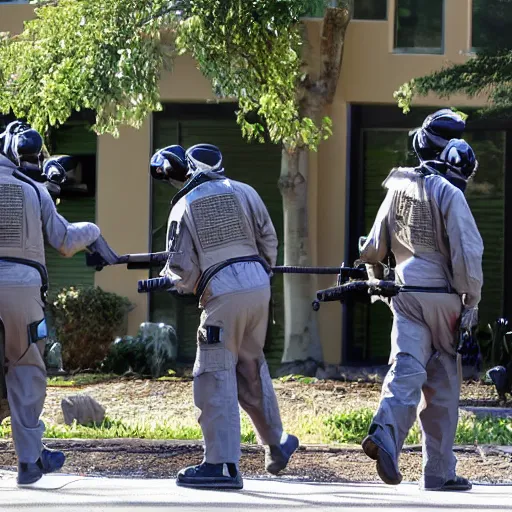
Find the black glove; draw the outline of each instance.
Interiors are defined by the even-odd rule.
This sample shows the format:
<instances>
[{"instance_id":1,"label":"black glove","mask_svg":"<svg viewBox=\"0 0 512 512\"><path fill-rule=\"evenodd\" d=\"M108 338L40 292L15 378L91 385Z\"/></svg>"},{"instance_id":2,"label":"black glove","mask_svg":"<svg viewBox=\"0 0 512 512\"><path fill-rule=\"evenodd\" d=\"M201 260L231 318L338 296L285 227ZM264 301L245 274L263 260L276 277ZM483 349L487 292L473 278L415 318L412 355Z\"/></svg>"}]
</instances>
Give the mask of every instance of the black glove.
<instances>
[{"instance_id":1,"label":"black glove","mask_svg":"<svg viewBox=\"0 0 512 512\"><path fill-rule=\"evenodd\" d=\"M91 252L86 253L86 262L87 266L94 267L99 271L105 266L118 264L119 260L119 255L113 251L103 237L100 235L98 239L86 248Z\"/></svg>"}]
</instances>

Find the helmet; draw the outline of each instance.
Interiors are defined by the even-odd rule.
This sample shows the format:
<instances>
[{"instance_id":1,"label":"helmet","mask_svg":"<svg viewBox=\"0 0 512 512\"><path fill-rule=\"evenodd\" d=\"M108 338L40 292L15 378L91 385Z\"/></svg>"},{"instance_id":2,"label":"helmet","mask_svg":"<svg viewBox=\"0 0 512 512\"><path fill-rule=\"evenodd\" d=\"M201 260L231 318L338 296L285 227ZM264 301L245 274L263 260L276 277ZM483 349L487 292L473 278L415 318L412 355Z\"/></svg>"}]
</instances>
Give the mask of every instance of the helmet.
<instances>
[{"instance_id":1,"label":"helmet","mask_svg":"<svg viewBox=\"0 0 512 512\"><path fill-rule=\"evenodd\" d=\"M43 175L48 181L59 185L65 182L67 178L67 172L68 172L75 168L75 161L73 157L66 155L62 155L60 156L53 156L46 160L43 165Z\"/></svg>"},{"instance_id":2,"label":"helmet","mask_svg":"<svg viewBox=\"0 0 512 512\"><path fill-rule=\"evenodd\" d=\"M189 174L199 171L208 171L218 173L224 173L223 165L223 157L218 147L210 144L198 144L191 147L186 151L186 159L189 169Z\"/></svg>"},{"instance_id":3,"label":"helmet","mask_svg":"<svg viewBox=\"0 0 512 512\"><path fill-rule=\"evenodd\" d=\"M28 124L17 120L9 124L0 136L0 151L10 160L16 165L20 166L22 162L26 162L34 164L41 165L43 146L43 138L39 133Z\"/></svg>"},{"instance_id":4,"label":"helmet","mask_svg":"<svg viewBox=\"0 0 512 512\"><path fill-rule=\"evenodd\" d=\"M173 184L176 184L179 189L179 184L183 184L187 179L188 170L186 161L184 148L178 145L173 145L157 151L152 157L150 163L150 172L152 177L157 180L166 180Z\"/></svg>"},{"instance_id":5,"label":"helmet","mask_svg":"<svg viewBox=\"0 0 512 512\"><path fill-rule=\"evenodd\" d=\"M470 145L463 139L451 139L448 143L438 159L445 165L444 176L452 183L460 188L465 189L467 182L476 172L478 168L478 162L474 152Z\"/></svg>"},{"instance_id":6,"label":"helmet","mask_svg":"<svg viewBox=\"0 0 512 512\"><path fill-rule=\"evenodd\" d=\"M465 128L465 120L458 114L449 109L442 109L426 117L421 127L415 131L413 141L413 147L420 161L432 160L436 160L446 145L451 139L460 138Z\"/></svg>"}]
</instances>

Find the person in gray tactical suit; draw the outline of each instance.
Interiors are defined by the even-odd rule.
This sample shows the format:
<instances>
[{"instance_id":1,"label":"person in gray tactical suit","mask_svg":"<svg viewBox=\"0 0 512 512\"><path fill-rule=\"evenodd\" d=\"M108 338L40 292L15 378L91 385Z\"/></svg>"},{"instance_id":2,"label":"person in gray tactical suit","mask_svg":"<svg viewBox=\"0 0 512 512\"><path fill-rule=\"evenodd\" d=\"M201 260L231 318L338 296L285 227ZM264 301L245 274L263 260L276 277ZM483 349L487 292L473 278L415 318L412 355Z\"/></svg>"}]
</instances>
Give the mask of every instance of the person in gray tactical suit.
<instances>
[{"instance_id":1,"label":"person in gray tactical suit","mask_svg":"<svg viewBox=\"0 0 512 512\"><path fill-rule=\"evenodd\" d=\"M23 122L15 121L0 136L0 353L1 383L3 404L7 400L10 411L13 440L18 460L18 486L29 486L41 479L44 474L56 471L64 465L65 457L62 452L49 450L43 446L42 439L45 427L40 419L46 394L46 370L43 358L45 340L47 333L44 311L48 281L45 263L44 239L65 257L70 257L77 252L88 248L94 252L99 244L105 246L98 227L91 223L69 223L58 213L47 188L29 177L41 172L43 140L39 133Z\"/></svg>"},{"instance_id":2,"label":"person in gray tactical suit","mask_svg":"<svg viewBox=\"0 0 512 512\"><path fill-rule=\"evenodd\" d=\"M243 482L238 466L241 454L239 404L249 415L255 428L259 442L265 446L265 463L267 471L276 475L285 468L299 444L298 439L283 430L278 404L263 351L268 324L270 293L269 269L276 263L278 241L272 221L262 200L252 187L225 177L220 149L207 144L199 144L185 151L179 146L172 146L156 153L151 161L151 173L154 178L165 180L181 189L173 199L167 234L169 257L161 275L170 278L178 292L197 295L202 312L197 341L197 353L194 368L194 402L200 411L199 420L205 443L204 459L201 464L182 469L177 476L177 485L197 488L243 488Z\"/></svg>"},{"instance_id":3,"label":"person in gray tactical suit","mask_svg":"<svg viewBox=\"0 0 512 512\"><path fill-rule=\"evenodd\" d=\"M463 140L449 138L463 128L460 118L449 111L441 114L442 121L432 129L432 115L416 135L414 144L421 161L420 167L393 169L384 183L387 192L370 233L360 248L361 260L376 269L391 251L396 261L396 279L405 289L390 301L394 318L391 339L390 369L383 384L380 404L362 446L366 454L376 461L378 474L386 484L397 485L403 480L398 465L399 455L406 437L418 414L423 437L423 471L421 487L426 490L470 490L472 484L466 479L456 475L456 459L453 453L453 445L458 421L458 405L460 389L460 377L457 370L457 333L459 328L475 326L483 281L482 268L483 241L464 195L466 184L478 167L472 148ZM425 153L433 160L422 160Z\"/></svg>"}]
</instances>

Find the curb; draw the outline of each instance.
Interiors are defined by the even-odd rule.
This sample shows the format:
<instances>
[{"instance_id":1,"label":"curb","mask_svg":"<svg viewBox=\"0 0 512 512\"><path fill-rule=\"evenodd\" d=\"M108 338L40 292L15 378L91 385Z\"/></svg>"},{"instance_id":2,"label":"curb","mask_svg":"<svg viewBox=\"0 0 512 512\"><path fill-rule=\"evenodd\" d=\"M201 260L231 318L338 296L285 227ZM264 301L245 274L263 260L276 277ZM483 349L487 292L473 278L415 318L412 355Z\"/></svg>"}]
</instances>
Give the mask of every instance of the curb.
<instances>
[{"instance_id":1,"label":"curb","mask_svg":"<svg viewBox=\"0 0 512 512\"><path fill-rule=\"evenodd\" d=\"M490 407L468 406L459 407L461 411L468 412L473 414L477 417L482 417L489 416L501 418L512 418L512 408L506 407Z\"/></svg>"},{"instance_id":2,"label":"curb","mask_svg":"<svg viewBox=\"0 0 512 512\"><path fill-rule=\"evenodd\" d=\"M188 448L202 449L203 445L202 440L159 440L124 438L108 439L76 439L72 438L66 439L44 438L43 442L50 448L66 447L70 450L85 451L132 451L153 449L160 450L179 448L183 449ZM452 450L457 453L477 453L483 456L494 453L504 454L512 456L512 446L486 445L455 445ZM361 446L357 444L338 445L316 444L299 445L298 452L340 453L355 452L361 451ZM247 453L253 452L263 452L265 448L256 444L241 444L242 450ZM0 440L0 450L7 451L15 450L11 440ZM422 445L407 445L403 447L403 452L421 452Z\"/></svg>"}]
</instances>

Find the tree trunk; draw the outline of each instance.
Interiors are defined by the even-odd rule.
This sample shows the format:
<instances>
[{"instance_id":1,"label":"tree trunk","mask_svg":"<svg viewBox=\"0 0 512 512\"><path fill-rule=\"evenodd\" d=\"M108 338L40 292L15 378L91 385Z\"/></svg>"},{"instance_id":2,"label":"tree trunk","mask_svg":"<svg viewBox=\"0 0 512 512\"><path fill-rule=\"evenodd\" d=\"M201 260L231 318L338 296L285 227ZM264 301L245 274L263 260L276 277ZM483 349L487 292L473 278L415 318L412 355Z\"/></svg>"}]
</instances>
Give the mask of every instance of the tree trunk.
<instances>
[{"instance_id":1,"label":"tree trunk","mask_svg":"<svg viewBox=\"0 0 512 512\"><path fill-rule=\"evenodd\" d=\"M312 276L307 274L284 274L285 336L285 344L280 374L291 373L315 373L317 367L323 360L321 347L312 305ZM281 174L279 186L283 199L284 225L284 264L307 266L311 264L308 230L308 151L302 147L291 150L283 148L282 155ZM299 365L294 371L295 364Z\"/></svg>"},{"instance_id":2,"label":"tree trunk","mask_svg":"<svg viewBox=\"0 0 512 512\"><path fill-rule=\"evenodd\" d=\"M316 320L316 316L312 308L312 302L314 298L313 279L311 275L303 274L284 274L285 341L281 367L278 371L278 375L297 373L305 375L315 375L317 368L323 364L323 357ZM283 199L284 225L284 264L306 266L311 264L310 256L308 214L308 177L309 157L308 150L299 145L296 149L283 148L279 186ZM327 8L323 25L319 56L309 58L320 58L320 68L317 75L311 70L298 93L301 107L301 116L311 118L319 127L325 107L333 102L341 70L345 32L350 20L351 8Z\"/></svg>"}]
</instances>

